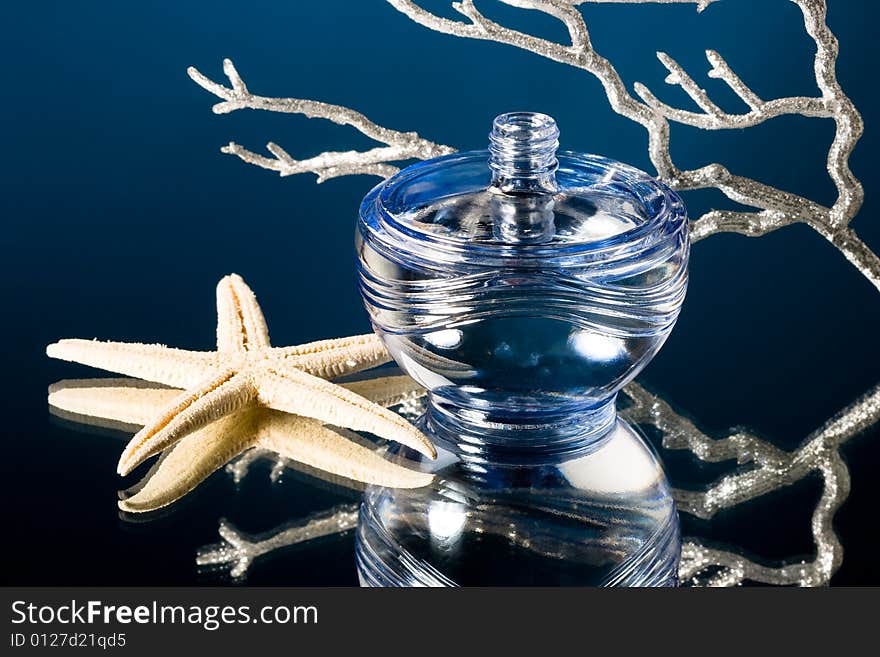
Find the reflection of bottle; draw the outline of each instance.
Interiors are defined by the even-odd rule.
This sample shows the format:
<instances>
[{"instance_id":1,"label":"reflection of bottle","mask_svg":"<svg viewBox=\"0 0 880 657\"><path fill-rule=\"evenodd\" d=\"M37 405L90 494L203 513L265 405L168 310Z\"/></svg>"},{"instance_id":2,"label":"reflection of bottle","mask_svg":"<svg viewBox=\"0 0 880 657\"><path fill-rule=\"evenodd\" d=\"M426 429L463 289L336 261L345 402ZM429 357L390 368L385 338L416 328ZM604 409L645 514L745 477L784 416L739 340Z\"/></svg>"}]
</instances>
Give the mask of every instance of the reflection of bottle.
<instances>
[{"instance_id":1,"label":"reflection of bottle","mask_svg":"<svg viewBox=\"0 0 880 657\"><path fill-rule=\"evenodd\" d=\"M517 113L496 117L488 150L457 154L413 165L371 191L362 204L357 235L360 287L374 327L399 365L429 390L428 407L422 423L430 438L464 464L456 476L473 475L469 485L477 485L476 473L508 471L486 481L507 480L510 468L557 467L594 452L616 432L615 394L651 360L673 327L685 292L688 249L686 213L679 197L661 183L627 166L598 157L557 151L559 133L552 118L541 114ZM527 482L534 470L514 478Z\"/></svg>"},{"instance_id":2,"label":"reflection of bottle","mask_svg":"<svg viewBox=\"0 0 880 657\"><path fill-rule=\"evenodd\" d=\"M549 466L490 467L482 471L442 450L437 463L425 465L438 473L432 485L419 489L368 488L361 510L357 538L357 565L362 584L374 586L537 585L667 586L676 584L680 545L678 518L663 471L649 448L627 423L619 421L596 451Z\"/></svg>"}]
</instances>

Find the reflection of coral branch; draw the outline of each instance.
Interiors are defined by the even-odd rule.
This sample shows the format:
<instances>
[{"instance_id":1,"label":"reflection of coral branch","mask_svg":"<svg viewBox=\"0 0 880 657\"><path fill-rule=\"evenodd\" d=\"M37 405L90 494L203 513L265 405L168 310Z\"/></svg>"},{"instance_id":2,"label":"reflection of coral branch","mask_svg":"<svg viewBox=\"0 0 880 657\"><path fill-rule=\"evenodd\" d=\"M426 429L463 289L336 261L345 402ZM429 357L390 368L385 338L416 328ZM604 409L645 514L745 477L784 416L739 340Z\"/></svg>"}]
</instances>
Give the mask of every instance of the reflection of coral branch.
<instances>
[{"instance_id":1,"label":"reflection of coral branch","mask_svg":"<svg viewBox=\"0 0 880 657\"><path fill-rule=\"evenodd\" d=\"M812 517L812 528L817 547L817 557L811 562L802 561L777 567L770 567L756 563L735 552L713 549L692 541L683 544L680 576L682 580L691 579L693 584L709 586L729 586L736 585L745 580L781 585L820 586L826 584L842 563L843 549L832 527L833 516L849 494L849 473L839 454L831 451L828 455L814 465L821 472L824 484L822 495ZM703 580L698 576L709 566L720 566L721 570Z\"/></svg>"},{"instance_id":2,"label":"reflection of coral branch","mask_svg":"<svg viewBox=\"0 0 880 657\"><path fill-rule=\"evenodd\" d=\"M249 473L252 466L257 462L264 459L271 459L272 463L269 476L271 482L276 483L281 480L284 469L292 462L267 449L256 447L245 452L225 466L225 472L232 476L234 484L239 485Z\"/></svg>"},{"instance_id":3,"label":"reflection of coral branch","mask_svg":"<svg viewBox=\"0 0 880 657\"><path fill-rule=\"evenodd\" d=\"M710 583L736 583L745 579L780 584L816 585L826 583L842 562L842 547L833 530L832 518L849 493L849 473L838 451L842 444L880 421L880 385L853 403L808 437L804 444L794 452L785 452L749 433L739 432L717 441L700 432L691 421L675 413L667 403L635 384L630 384L625 391L635 404L625 412L634 422L653 425L662 432L664 449L687 449L703 461L716 462L734 459L740 464L753 463L756 467L725 476L704 492L676 490L675 495L680 510L702 518L710 518L718 512L795 483L813 472L821 472L824 483L823 494L813 514L812 528L818 555L813 563L802 563L775 568L758 565L739 555L707 548L692 542L685 545L681 570L682 579L693 577L713 565L725 567Z\"/></svg>"},{"instance_id":4,"label":"reflection of coral branch","mask_svg":"<svg viewBox=\"0 0 880 657\"><path fill-rule=\"evenodd\" d=\"M624 413L632 422L655 427L663 434L663 449L690 451L703 461L718 462L735 459L739 464L753 463L756 467L743 473L729 475L703 493L676 489L675 495L681 510L703 518L799 481L813 472L820 472L824 482L823 492L812 517L812 529L816 547L816 558L811 562L797 562L774 567L757 563L732 550L709 548L692 539L684 542L679 573L683 583L698 586L733 586L745 580L782 585L816 586L826 584L842 562L842 547L832 528L832 518L849 493L849 473L838 451L843 443L880 421L880 385L856 401L811 435L800 449L790 452L781 450L747 432L737 432L723 439L714 439L701 432L690 420L677 414L666 402L633 383L625 390L632 403ZM270 532L263 538L244 538L223 520L219 531L226 542L201 549L196 562L201 566L232 566L232 577L242 578L254 558L312 539L348 531L356 525L357 505L346 505L310 517L305 524L287 525ZM483 532L505 534L511 525L505 518L489 515L481 520ZM560 554L538 542L530 541L521 545L551 558L560 558ZM517 542L517 536L507 536L508 540Z\"/></svg>"},{"instance_id":5,"label":"reflection of coral branch","mask_svg":"<svg viewBox=\"0 0 880 657\"><path fill-rule=\"evenodd\" d=\"M302 115L312 118L323 118L338 124L352 126L366 136L387 146L364 151L326 152L306 160L296 160L278 145L271 142L266 147L275 158L268 158L248 150L234 142L221 150L225 153L234 154L244 161L266 169L277 171L283 176L309 172L317 174L319 183L339 176L365 174L387 177L399 171L389 163L409 159L428 159L453 152L451 148L436 144L420 137L415 132L401 132L381 127L354 110L321 102L292 98L268 98L250 93L230 60L226 59L223 64L224 71L231 83L231 88L217 84L192 67L187 71L194 81L208 91L225 100L212 108L215 113L224 114L243 109L254 109Z\"/></svg>"},{"instance_id":6,"label":"reflection of coral branch","mask_svg":"<svg viewBox=\"0 0 880 657\"><path fill-rule=\"evenodd\" d=\"M235 579L241 579L245 577L250 566L254 560L263 555L288 546L352 530L357 524L358 505L351 504L340 506L311 515L304 521L299 521L262 536L245 536L224 519L220 521L219 533L223 542L202 548L197 552L196 564L202 568L230 568L230 575Z\"/></svg>"}]
</instances>

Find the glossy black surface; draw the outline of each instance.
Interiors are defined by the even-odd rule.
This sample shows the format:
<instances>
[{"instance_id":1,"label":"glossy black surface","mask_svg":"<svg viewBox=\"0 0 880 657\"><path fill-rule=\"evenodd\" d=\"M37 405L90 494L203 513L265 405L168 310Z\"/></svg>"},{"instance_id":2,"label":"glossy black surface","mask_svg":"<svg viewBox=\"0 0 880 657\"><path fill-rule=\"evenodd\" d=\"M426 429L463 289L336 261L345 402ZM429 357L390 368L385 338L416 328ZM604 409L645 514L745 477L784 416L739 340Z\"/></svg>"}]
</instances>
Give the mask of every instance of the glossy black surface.
<instances>
[{"instance_id":1,"label":"glossy black surface","mask_svg":"<svg viewBox=\"0 0 880 657\"><path fill-rule=\"evenodd\" d=\"M191 63L219 81L221 57L231 56L254 93L314 98L356 107L379 123L462 148L483 148L488 121L500 111L527 107L555 115L571 149L596 152L649 170L643 129L612 113L595 79L512 48L437 35L415 25L383 3L285 3L257 0L246 3L21 3L4 8L0 26L0 54L6 63L0 97L5 156L0 161L0 264L3 442L0 482L5 584L181 584L226 582L195 567L195 550L216 540L219 517L257 534L357 497L290 471L276 486L259 467L237 489L222 471L168 512L145 522L129 522L117 513L115 466L125 438L61 422L48 415L45 388L55 380L100 375L94 370L46 359L44 346L62 336L157 342L193 349L211 349L215 332L214 285L226 272L242 273L263 304L275 344L293 344L369 330L354 282L352 239L358 202L377 179L348 177L316 186L312 175L282 179L217 153L231 139L255 149L272 139L297 156L369 146L359 134L325 122L251 112L217 118L209 110L215 100L185 77ZM711 237L693 248L689 296L675 332L641 379L713 436L745 424L784 449L793 449L816 427L880 381L880 294L811 229L796 225L757 240L728 234ZM666 88L653 51L666 50L734 109L738 101L719 82L703 80L705 48L717 49L763 97L814 93L811 44L793 3L753 1L715 4L700 15L689 5L628 6L602 3L585 8L597 48L614 61L629 84L636 79L684 104L680 91ZM822 167L833 126L817 119L783 118L748 131L710 134L675 127L675 153L684 167L720 160L730 168L831 204L835 192ZM866 118L866 134L851 160L868 193L854 225L868 245L880 250L878 143L880 109L871 64L877 61L876 6L831 0L830 23L841 43L840 80ZM814 552L809 522L822 482L815 476L704 522L682 515L683 536L708 537L770 560ZM880 433L875 429L844 447L853 488L835 523L846 553L835 584L880 584L875 520L880 494ZM307 544L253 564L248 583L355 585L352 533ZM674 485L704 485L732 464L700 465L683 453L661 452ZM550 38L561 37L556 25L502 8L496 16ZM702 192L685 195L692 216L720 203L718 195Z\"/></svg>"}]
</instances>

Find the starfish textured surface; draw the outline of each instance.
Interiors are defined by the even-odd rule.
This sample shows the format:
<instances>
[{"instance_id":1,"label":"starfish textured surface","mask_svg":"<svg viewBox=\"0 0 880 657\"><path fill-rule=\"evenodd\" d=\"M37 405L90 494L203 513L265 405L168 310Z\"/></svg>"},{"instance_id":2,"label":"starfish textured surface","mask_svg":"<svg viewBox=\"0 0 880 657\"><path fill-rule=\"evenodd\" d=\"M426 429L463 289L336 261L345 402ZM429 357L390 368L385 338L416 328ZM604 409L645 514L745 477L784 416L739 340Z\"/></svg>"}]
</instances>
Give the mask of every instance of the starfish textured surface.
<instances>
[{"instance_id":1,"label":"starfish textured surface","mask_svg":"<svg viewBox=\"0 0 880 657\"><path fill-rule=\"evenodd\" d=\"M322 341L291 347L271 347L264 317L253 293L240 276L233 274L223 278L217 286L217 350L213 352L186 351L153 344L135 344L74 339L62 340L47 347L47 354L51 357L79 363L184 389L176 394L132 439L119 459L118 472L124 476L148 458L170 447L186 436L214 422L250 409L261 407L314 419L321 423L363 431L403 444L433 458L437 453L429 440L409 422L352 389L332 383L325 379L354 373L388 362L390 358L378 337L372 334Z\"/></svg>"},{"instance_id":2,"label":"starfish textured surface","mask_svg":"<svg viewBox=\"0 0 880 657\"><path fill-rule=\"evenodd\" d=\"M373 449L357 444L315 420L262 408L248 408L223 418L187 436L165 452L155 468L138 484L133 487L134 494L120 500L119 508L128 512L147 512L169 505L192 490L217 469L251 448L270 450L283 457L351 480L390 487L411 488L426 486L434 476L387 461ZM147 385L131 379L92 379L61 381L49 387L49 404L57 414L82 423L120 428L133 425L145 425L180 394L180 390ZM343 384L347 389L356 390L371 401L386 406L393 406L423 394L423 390L408 376L390 376Z\"/></svg>"}]
</instances>

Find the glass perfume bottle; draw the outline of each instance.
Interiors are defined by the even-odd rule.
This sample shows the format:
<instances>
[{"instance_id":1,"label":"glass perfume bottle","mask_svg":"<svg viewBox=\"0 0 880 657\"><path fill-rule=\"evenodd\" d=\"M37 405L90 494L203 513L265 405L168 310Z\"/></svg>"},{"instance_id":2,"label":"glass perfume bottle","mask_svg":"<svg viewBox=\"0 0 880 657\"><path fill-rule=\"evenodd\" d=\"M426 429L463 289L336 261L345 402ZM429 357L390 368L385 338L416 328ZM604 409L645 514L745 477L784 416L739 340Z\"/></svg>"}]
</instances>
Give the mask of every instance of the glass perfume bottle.
<instances>
[{"instance_id":1,"label":"glass perfume bottle","mask_svg":"<svg viewBox=\"0 0 880 657\"><path fill-rule=\"evenodd\" d=\"M489 150L455 154L412 165L373 189L362 202L356 239L360 288L374 327L399 365L428 390L426 414L418 421L441 453L436 462L422 460L420 466L437 474L433 485L419 490L368 489L362 507L357 540L358 569L363 583L371 585L485 585L500 584L667 585L676 583L679 542L677 514L661 466L644 440L616 414L616 395L657 353L674 325L685 294L689 248L685 207L674 192L642 171L601 157L557 151L559 132L551 116L524 112L501 115L494 120ZM400 449L397 457L419 460L416 454Z\"/></svg>"}]
</instances>

